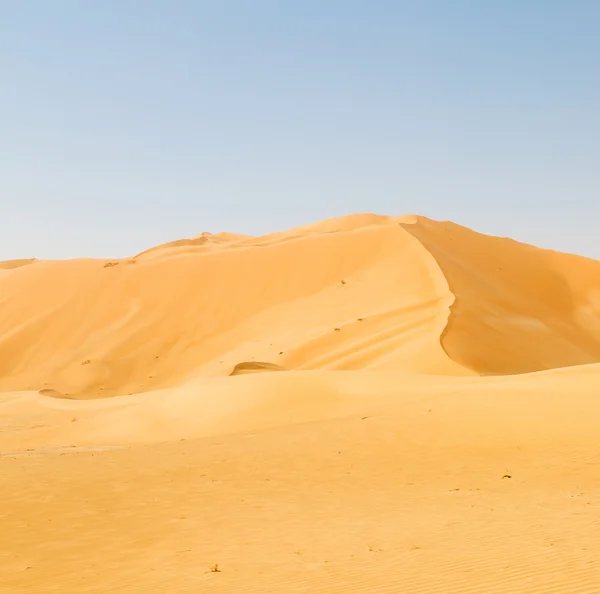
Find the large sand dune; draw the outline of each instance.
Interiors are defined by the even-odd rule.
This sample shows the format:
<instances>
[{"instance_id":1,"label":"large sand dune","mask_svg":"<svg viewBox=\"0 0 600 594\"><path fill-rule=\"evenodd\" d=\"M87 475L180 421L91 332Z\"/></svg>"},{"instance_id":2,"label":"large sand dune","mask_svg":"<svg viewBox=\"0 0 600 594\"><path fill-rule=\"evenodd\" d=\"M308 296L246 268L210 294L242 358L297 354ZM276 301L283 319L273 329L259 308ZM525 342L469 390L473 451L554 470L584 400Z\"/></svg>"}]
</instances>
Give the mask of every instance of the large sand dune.
<instances>
[{"instance_id":1,"label":"large sand dune","mask_svg":"<svg viewBox=\"0 0 600 594\"><path fill-rule=\"evenodd\" d=\"M600 453L600 262L482 235L458 225L414 216L353 215L258 238L224 233L171 242L123 260L14 260L0 265L0 592L178 592L387 593L416 592L600 592L599 474L595 464Z\"/></svg>"}]
</instances>

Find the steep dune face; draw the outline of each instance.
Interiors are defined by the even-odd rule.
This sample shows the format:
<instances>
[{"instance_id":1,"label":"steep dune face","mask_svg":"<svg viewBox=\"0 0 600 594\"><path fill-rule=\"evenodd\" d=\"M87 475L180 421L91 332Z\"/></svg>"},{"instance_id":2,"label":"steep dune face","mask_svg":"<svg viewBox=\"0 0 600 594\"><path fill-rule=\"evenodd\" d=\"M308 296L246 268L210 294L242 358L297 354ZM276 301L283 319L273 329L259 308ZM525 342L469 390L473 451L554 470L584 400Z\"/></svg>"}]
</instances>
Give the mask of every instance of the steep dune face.
<instances>
[{"instance_id":1,"label":"steep dune face","mask_svg":"<svg viewBox=\"0 0 600 594\"><path fill-rule=\"evenodd\" d=\"M195 376L228 375L237 364L259 362L279 368L301 370L374 368L449 375L512 374L600 361L600 262L542 250L506 239L484 236L450 223L437 223L421 217L386 217L374 215L351 215L259 238L205 234L154 248L128 260L27 261L27 265L6 264L0 272L0 391L41 390L68 398L94 398L149 391L181 385Z\"/></svg>"},{"instance_id":2,"label":"steep dune face","mask_svg":"<svg viewBox=\"0 0 600 594\"><path fill-rule=\"evenodd\" d=\"M436 260L456 297L449 322L441 341L449 356L458 363L481 374L511 374L600 362L600 262L576 256L541 249L504 238L486 236L449 222L436 222L420 216L414 225L404 225L405 229L416 237Z\"/></svg>"}]
</instances>

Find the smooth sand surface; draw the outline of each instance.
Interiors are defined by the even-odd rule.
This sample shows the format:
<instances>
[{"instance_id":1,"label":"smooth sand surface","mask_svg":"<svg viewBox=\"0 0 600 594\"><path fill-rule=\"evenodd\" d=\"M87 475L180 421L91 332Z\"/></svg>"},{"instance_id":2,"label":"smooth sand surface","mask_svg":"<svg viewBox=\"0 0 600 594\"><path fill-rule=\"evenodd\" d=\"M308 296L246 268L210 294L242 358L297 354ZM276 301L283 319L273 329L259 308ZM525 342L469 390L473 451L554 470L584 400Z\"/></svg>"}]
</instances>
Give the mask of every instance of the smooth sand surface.
<instances>
[{"instance_id":1,"label":"smooth sand surface","mask_svg":"<svg viewBox=\"0 0 600 594\"><path fill-rule=\"evenodd\" d=\"M125 260L14 260L0 265L0 593L383 593L600 593L600 262L483 235L452 223L411 216L352 215L261 237L207 233L149 249Z\"/></svg>"}]
</instances>

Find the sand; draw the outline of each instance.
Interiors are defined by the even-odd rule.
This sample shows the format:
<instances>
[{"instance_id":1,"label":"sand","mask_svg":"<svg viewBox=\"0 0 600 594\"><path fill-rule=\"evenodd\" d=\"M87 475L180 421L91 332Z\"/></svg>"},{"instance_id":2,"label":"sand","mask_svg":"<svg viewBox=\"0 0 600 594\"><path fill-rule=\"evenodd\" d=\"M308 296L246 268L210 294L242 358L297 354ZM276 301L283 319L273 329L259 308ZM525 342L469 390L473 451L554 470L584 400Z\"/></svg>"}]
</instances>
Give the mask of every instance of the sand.
<instances>
[{"instance_id":1,"label":"sand","mask_svg":"<svg viewBox=\"0 0 600 594\"><path fill-rule=\"evenodd\" d=\"M14 260L0 265L0 592L14 593L372 593L600 593L600 472L596 469L600 453L600 262L480 234L455 224L413 216L353 215L262 237L207 233L149 249L124 260Z\"/></svg>"}]
</instances>

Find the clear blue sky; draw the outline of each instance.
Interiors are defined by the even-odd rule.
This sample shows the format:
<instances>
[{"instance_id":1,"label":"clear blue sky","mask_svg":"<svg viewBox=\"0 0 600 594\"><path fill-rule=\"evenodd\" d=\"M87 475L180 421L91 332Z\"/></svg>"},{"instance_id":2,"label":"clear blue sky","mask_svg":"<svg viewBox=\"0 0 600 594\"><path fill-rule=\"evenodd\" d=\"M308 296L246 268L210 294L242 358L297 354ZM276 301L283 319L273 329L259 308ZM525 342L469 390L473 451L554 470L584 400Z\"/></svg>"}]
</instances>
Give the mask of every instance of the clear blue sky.
<instances>
[{"instance_id":1,"label":"clear blue sky","mask_svg":"<svg viewBox=\"0 0 600 594\"><path fill-rule=\"evenodd\" d=\"M596 0L238 0L88 0L0 0L0 259L23 257L125 256L166 241L209 231L264 233L354 212L415 213L450 220L487 232L600 258L600 3Z\"/></svg>"}]
</instances>

